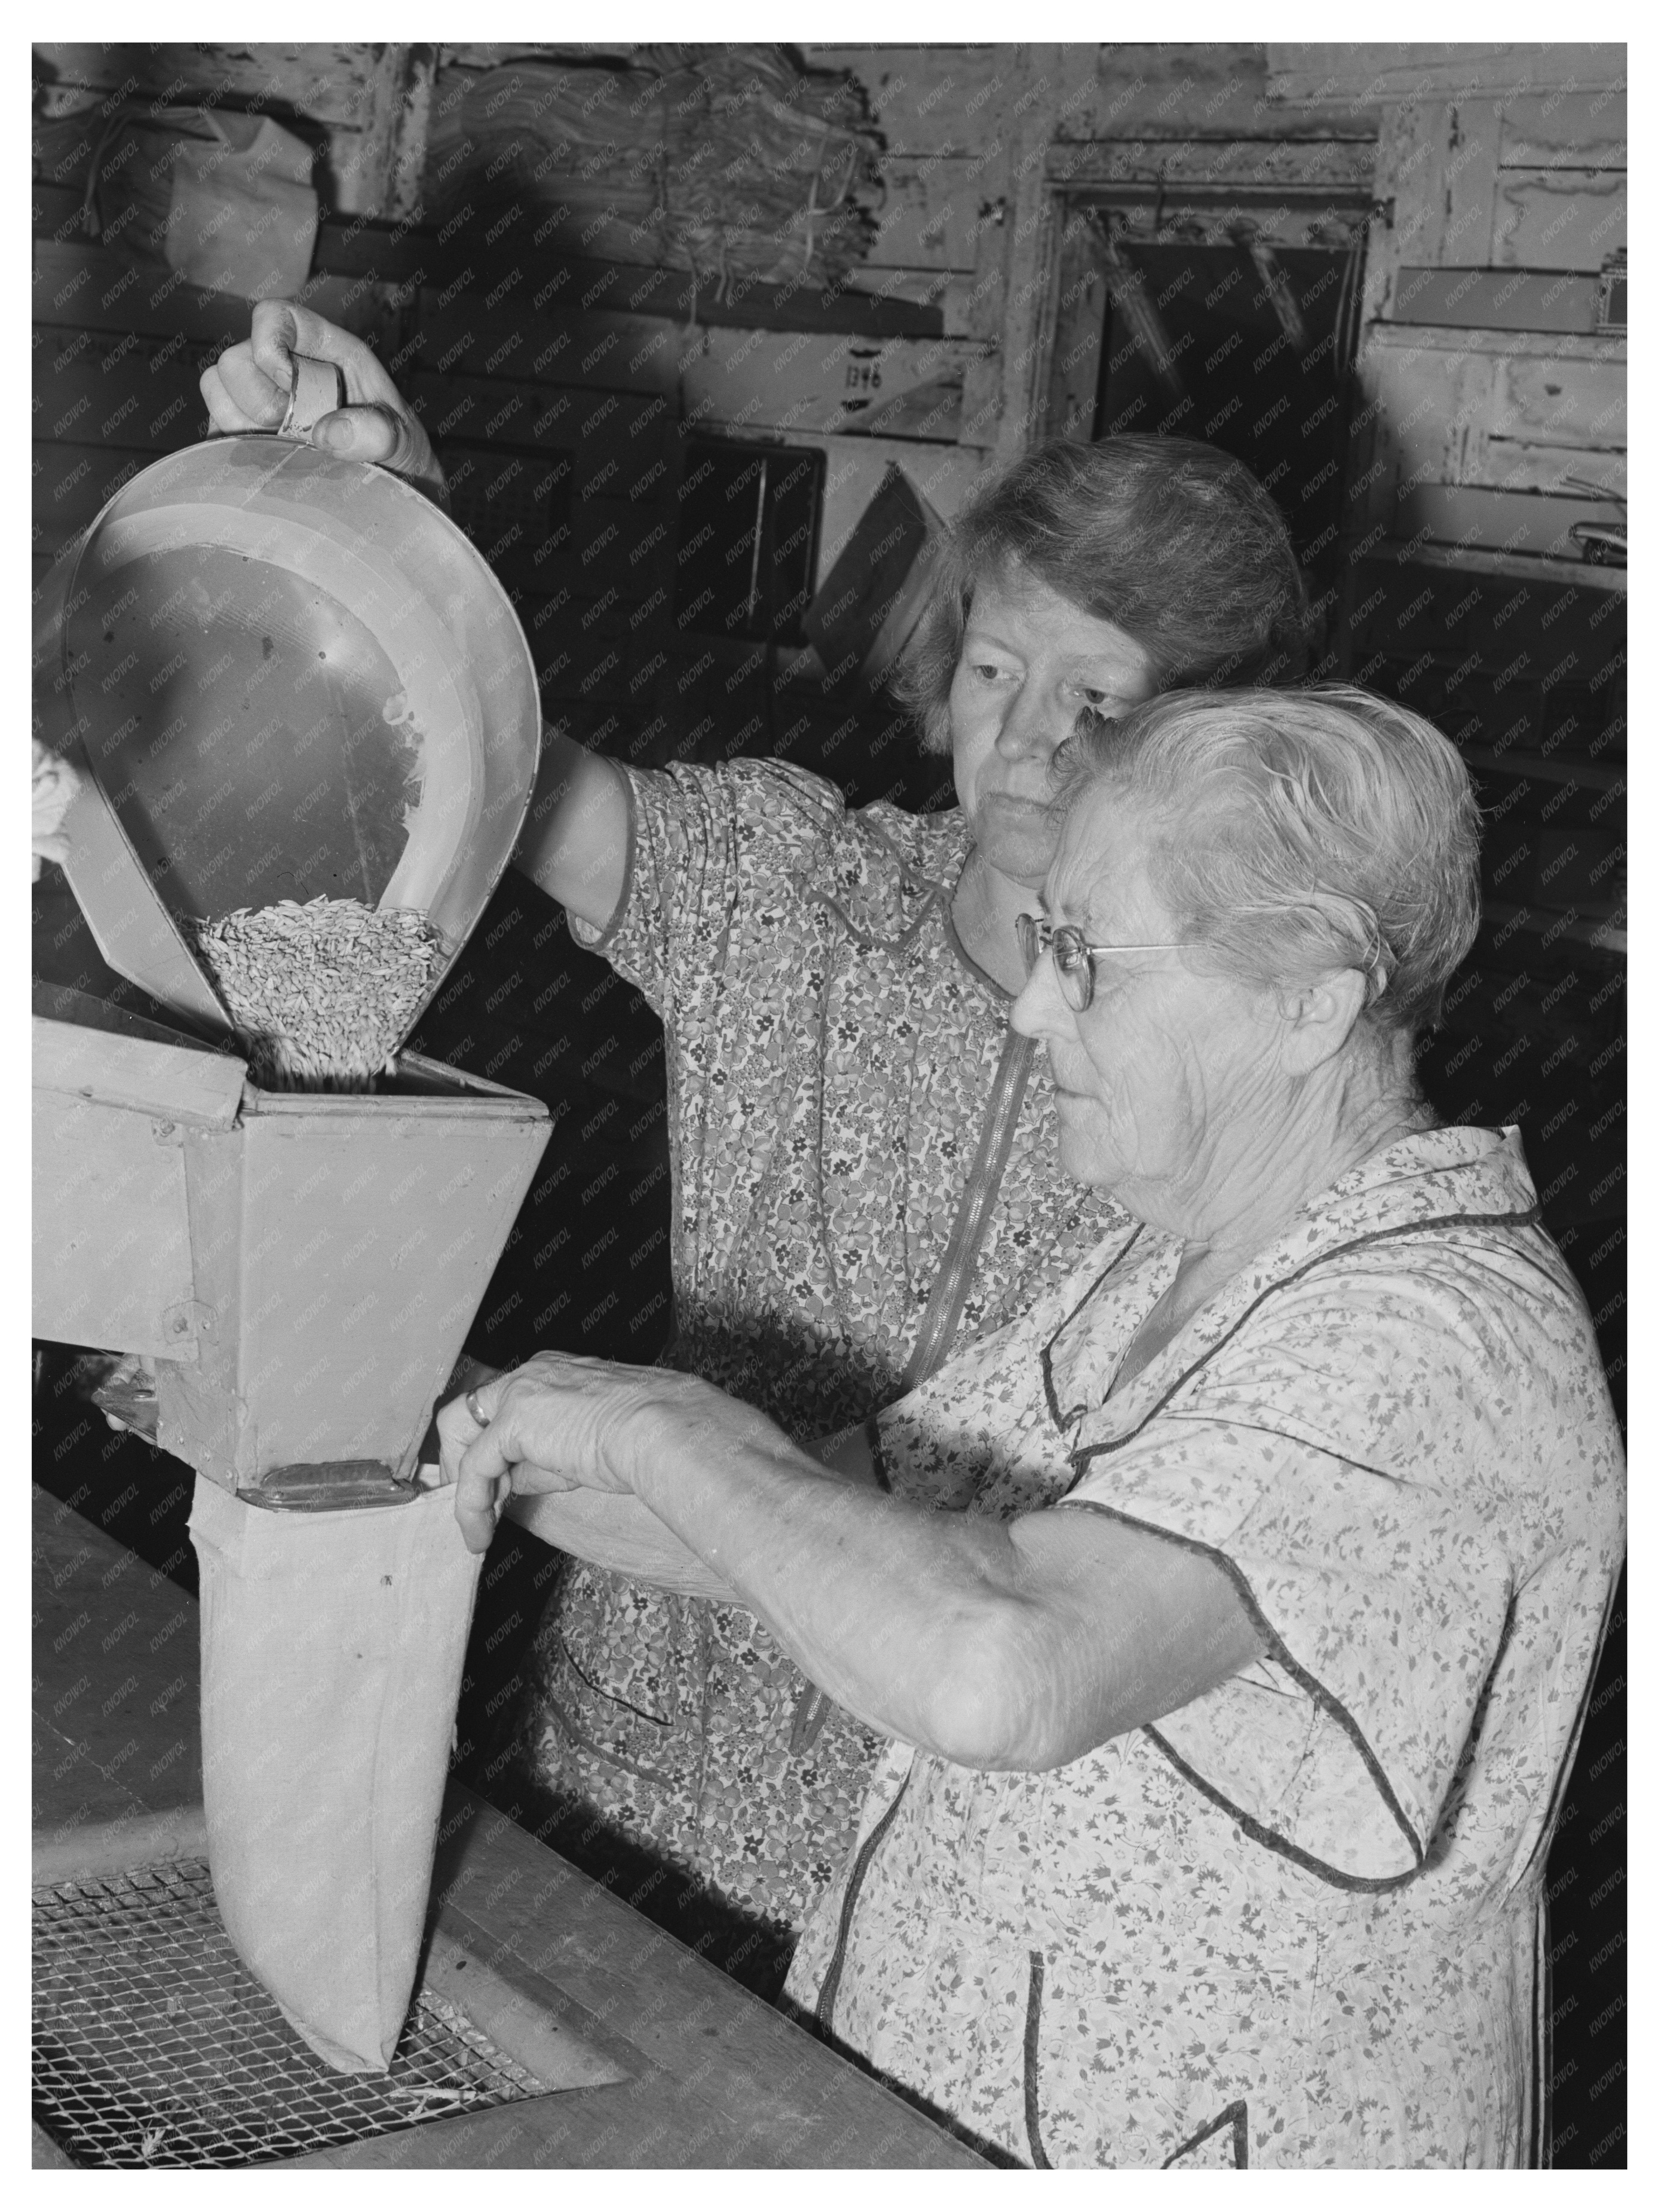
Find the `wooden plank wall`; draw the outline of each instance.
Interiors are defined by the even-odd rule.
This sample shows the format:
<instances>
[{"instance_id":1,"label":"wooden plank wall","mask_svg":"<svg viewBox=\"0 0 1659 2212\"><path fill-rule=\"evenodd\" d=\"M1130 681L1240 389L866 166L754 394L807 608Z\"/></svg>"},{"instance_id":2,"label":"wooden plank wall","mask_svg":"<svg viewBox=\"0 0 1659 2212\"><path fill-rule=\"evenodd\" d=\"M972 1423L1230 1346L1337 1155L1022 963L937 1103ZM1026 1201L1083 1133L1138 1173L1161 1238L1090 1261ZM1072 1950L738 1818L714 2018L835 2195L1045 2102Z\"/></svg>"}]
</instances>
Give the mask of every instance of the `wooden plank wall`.
<instances>
[{"instance_id":1,"label":"wooden plank wall","mask_svg":"<svg viewBox=\"0 0 1659 2212\"><path fill-rule=\"evenodd\" d=\"M1620 520L1622 510L1597 494L1625 492L1626 343L1621 308L1608 323L1606 277L1627 251L1626 112L1622 48L1270 48L1275 97L1365 98L1382 112L1376 191L1389 216L1373 228L1358 375L1376 433L1354 533L1383 532L1432 557L1492 573L1588 581L1569 532L1576 521Z\"/></svg>"},{"instance_id":2,"label":"wooden plank wall","mask_svg":"<svg viewBox=\"0 0 1659 2212\"><path fill-rule=\"evenodd\" d=\"M382 213L408 181L397 165L401 112L413 89L409 49L372 45L268 43L212 45L38 42L33 46L37 118L74 122L67 144L57 141L46 179L62 184L71 171L83 177L85 158L116 97L186 104L205 94L235 106L263 107L298 126L322 155L324 195L336 210L349 215Z\"/></svg>"},{"instance_id":3,"label":"wooden plank wall","mask_svg":"<svg viewBox=\"0 0 1659 2212\"><path fill-rule=\"evenodd\" d=\"M709 647L690 648L673 622L677 500L684 437L692 429L817 447L828 462L817 574L826 574L890 465L898 463L939 513L954 511L1005 434L997 343L1011 252L1009 112L1027 83L1023 48L807 48L808 65L859 73L887 146L878 238L843 301L750 290L718 301L665 273L554 258L529 210L520 222L410 227L417 215L424 123L431 104L471 75L521 58L623 62L627 51L549 46L36 46L35 547L38 574L128 474L204 432L197 382L204 365L246 330L245 304L196 292L170 272L137 270L82 235L77 210L97 131L121 98L263 106L314 143L325 218L308 300L374 343L435 435L545 457L568 497L539 563L508 579L543 672L546 709L579 737L650 759L758 726L754 650L714 644L713 667L688 677Z\"/></svg>"},{"instance_id":4,"label":"wooden plank wall","mask_svg":"<svg viewBox=\"0 0 1659 2212\"><path fill-rule=\"evenodd\" d=\"M1626 104L1621 49L1498 47L1268 49L1268 97L1291 107L1348 99L1377 117L1379 137L1359 358L1360 420L1370 436L1352 477L1346 652L1353 679L1421 712L1459 743L1482 807L1482 934L1419 1062L1426 1092L1447 1118L1518 1124L1548 1225L1584 1285L1617 1393L1623 1378L1624 982L1626 902L1624 571L1587 565L1570 534L1574 522L1623 520L1623 509L1595 495L1626 489L1626 338L1601 323L1604 264L1626 247ZM1596 2108L1558 2096L1558 2156L1603 2134ZM1605 2001L1562 1980L1557 1991L1573 2005ZM1552 1894L1572 1878L1552 1863Z\"/></svg>"},{"instance_id":5,"label":"wooden plank wall","mask_svg":"<svg viewBox=\"0 0 1659 2212\"><path fill-rule=\"evenodd\" d=\"M1375 514L1388 513L1394 536L1577 563L1568 532L1574 521L1618 519L1622 511L1594 494L1626 491L1626 342L1623 329L1598 329L1603 265L1627 249L1624 92L1600 91L1401 104L1389 115L1380 182L1394 187L1393 251L1377 258L1361 377L1380 410Z\"/></svg>"},{"instance_id":6,"label":"wooden plank wall","mask_svg":"<svg viewBox=\"0 0 1659 2212\"><path fill-rule=\"evenodd\" d=\"M80 211L94 144L125 100L147 106L220 99L265 107L316 148L319 197L342 216L388 214L400 186L398 124L408 85L407 50L356 46L143 46L43 42L34 46L32 536L35 582L123 481L161 455L196 441L208 427L198 384L202 370L224 346L247 334L247 303L199 291L171 270L140 268L85 237ZM396 288L324 275L312 278L305 295L319 312L376 342L397 326Z\"/></svg>"},{"instance_id":7,"label":"wooden plank wall","mask_svg":"<svg viewBox=\"0 0 1659 2212\"><path fill-rule=\"evenodd\" d=\"M682 636L673 623L676 504L684 433L695 430L817 448L827 457L817 574L826 574L890 465L899 465L940 514L953 513L978 475L996 427L970 418L965 394L995 348L974 320L972 289L981 240L974 186L987 173L957 104L995 75L984 55L968 49L858 49L805 48L808 66L859 74L887 145L878 239L840 316L833 307L808 330L795 301L726 323L726 303L702 296L693 313L623 313L560 293L526 310L520 285L491 300L421 294L419 393L429 422L447 421L465 401L464 423L531 412L562 442L576 428L592 477L579 488L574 627L564 622L574 682L548 697L573 734L612 747L624 722L640 717L659 750L729 751L778 744L787 731L825 721L824 703L808 684L772 698L773 672L755 647ZM561 47L467 46L440 51L437 100L462 76L517 59L569 59ZM884 335L852 309L876 306L925 311L927 335ZM576 395L606 392L605 444L597 436L598 410ZM530 607L527 627L555 617L551 600ZM655 665L646 714L641 676Z\"/></svg>"},{"instance_id":8,"label":"wooden plank wall","mask_svg":"<svg viewBox=\"0 0 1659 2212\"><path fill-rule=\"evenodd\" d=\"M893 460L939 509L951 513L987 461L1018 450L1048 397L1043 349L1058 241L1051 236L1054 160L1106 143L1155 160L1160 142L1362 141L1381 124L1376 188L1393 213L1372 234L1361 376L1375 440L1352 534L1384 533L1451 559L1565 565L1574 522L1615 513L1595 496L1625 486L1625 337L1596 327L1602 261L1626 243L1624 94L1611 82L1586 89L1492 88L1472 51L1473 96L1450 96L1431 67L1411 82L1363 49L1345 78L1323 50L1216 46L805 48L808 65L854 71L885 143L879 236L847 303L805 316L806 301L674 303L653 273L548 260L528 220L495 236L410 237L395 271L382 248L354 263L355 231L415 204L424 109L435 88L517 58L572 58L559 46L90 46L37 47L34 550L47 560L128 472L200 433L200 367L246 326L242 307L135 269L80 237L75 211L93 137L118 96L214 97L264 106L314 139L330 216L309 296L376 343L434 429L550 454L568 476L568 535L523 592L532 638L562 633L547 665L549 706L601 741L635 718L665 742L684 701L672 610L678 458L688 428L817 446L829 459L819 574L825 573Z\"/></svg>"},{"instance_id":9,"label":"wooden plank wall","mask_svg":"<svg viewBox=\"0 0 1659 2212\"><path fill-rule=\"evenodd\" d=\"M1217 41L1202 43L1105 43L1097 47L1092 69L1077 72L1061 102L1054 135L1060 141L1364 141L1376 136L1376 109L1340 91L1328 100L1311 96L1293 104L1274 95L1269 69L1270 49L1261 44Z\"/></svg>"}]
</instances>

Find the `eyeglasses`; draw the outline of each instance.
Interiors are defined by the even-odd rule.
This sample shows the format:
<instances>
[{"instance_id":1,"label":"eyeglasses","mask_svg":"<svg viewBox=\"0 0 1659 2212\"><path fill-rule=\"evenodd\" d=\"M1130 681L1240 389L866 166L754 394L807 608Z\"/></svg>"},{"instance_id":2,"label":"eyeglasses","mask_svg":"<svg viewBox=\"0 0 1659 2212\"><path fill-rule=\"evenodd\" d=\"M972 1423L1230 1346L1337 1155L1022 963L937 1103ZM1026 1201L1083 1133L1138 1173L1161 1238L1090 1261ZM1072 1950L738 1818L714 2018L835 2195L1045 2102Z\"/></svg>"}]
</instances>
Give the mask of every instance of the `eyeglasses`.
<instances>
[{"instance_id":1,"label":"eyeglasses","mask_svg":"<svg viewBox=\"0 0 1659 2212\"><path fill-rule=\"evenodd\" d=\"M1086 1012L1094 996L1094 960L1103 954L1180 949L1188 940L1109 945L1086 943L1079 929L1071 926L1054 926L1029 913L1016 917L1015 928L1029 973L1045 951L1052 954L1063 999L1074 1012Z\"/></svg>"},{"instance_id":2,"label":"eyeglasses","mask_svg":"<svg viewBox=\"0 0 1659 2212\"><path fill-rule=\"evenodd\" d=\"M1016 918L1015 927L1029 974L1044 951L1053 955L1063 998L1074 1012L1085 1012L1093 1000L1095 957L1108 953L1182 949L1194 940L1176 940L1115 945L1088 944L1074 926L1056 927L1026 913ZM1369 939L1363 960L1355 964L1366 981L1366 1006L1373 1006L1387 989L1395 960L1372 908L1352 897L1342 903L1348 913L1358 915L1365 924ZM1296 901L1291 908L1241 908L1272 914L1298 908L1328 915L1336 895L1328 895L1323 901Z\"/></svg>"}]
</instances>

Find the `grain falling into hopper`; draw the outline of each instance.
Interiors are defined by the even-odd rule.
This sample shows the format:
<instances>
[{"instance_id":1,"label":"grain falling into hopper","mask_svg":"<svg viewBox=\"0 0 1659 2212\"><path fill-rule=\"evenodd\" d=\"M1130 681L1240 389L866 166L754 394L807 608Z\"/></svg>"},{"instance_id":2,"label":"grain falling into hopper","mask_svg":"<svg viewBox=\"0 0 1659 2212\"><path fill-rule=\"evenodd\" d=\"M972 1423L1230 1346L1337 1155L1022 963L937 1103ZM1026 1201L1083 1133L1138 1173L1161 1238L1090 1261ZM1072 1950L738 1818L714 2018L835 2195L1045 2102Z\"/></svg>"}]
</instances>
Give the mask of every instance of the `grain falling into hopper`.
<instances>
[{"instance_id":1,"label":"grain falling into hopper","mask_svg":"<svg viewBox=\"0 0 1659 2212\"><path fill-rule=\"evenodd\" d=\"M243 908L214 921L188 920L185 933L224 1000L256 1079L272 1090L366 1091L395 1066L395 1052L447 960L441 942L421 915L408 909L371 909L357 901L319 896L304 904L290 900L259 910Z\"/></svg>"}]
</instances>

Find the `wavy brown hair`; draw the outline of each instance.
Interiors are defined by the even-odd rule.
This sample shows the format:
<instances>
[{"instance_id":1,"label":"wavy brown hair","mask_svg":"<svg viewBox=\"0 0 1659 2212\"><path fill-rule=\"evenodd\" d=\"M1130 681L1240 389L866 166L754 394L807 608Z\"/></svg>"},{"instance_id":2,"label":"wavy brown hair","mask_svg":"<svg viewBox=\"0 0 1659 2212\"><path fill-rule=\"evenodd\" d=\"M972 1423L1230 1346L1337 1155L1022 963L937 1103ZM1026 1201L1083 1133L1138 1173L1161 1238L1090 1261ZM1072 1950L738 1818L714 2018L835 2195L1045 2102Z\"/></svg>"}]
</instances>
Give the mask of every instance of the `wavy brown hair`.
<instances>
[{"instance_id":1,"label":"wavy brown hair","mask_svg":"<svg viewBox=\"0 0 1659 2212\"><path fill-rule=\"evenodd\" d=\"M975 586L981 578L1018 569L1036 577L1088 615L1110 622L1134 640L1152 660L1158 688L1291 684L1304 673L1310 621L1306 593L1285 526L1267 492L1241 462L1199 441L1128 434L1085 445L1057 440L1038 448L982 487L969 501L941 546L930 603L899 662L890 689L918 714L927 750L949 750L948 698Z\"/></svg>"}]
</instances>

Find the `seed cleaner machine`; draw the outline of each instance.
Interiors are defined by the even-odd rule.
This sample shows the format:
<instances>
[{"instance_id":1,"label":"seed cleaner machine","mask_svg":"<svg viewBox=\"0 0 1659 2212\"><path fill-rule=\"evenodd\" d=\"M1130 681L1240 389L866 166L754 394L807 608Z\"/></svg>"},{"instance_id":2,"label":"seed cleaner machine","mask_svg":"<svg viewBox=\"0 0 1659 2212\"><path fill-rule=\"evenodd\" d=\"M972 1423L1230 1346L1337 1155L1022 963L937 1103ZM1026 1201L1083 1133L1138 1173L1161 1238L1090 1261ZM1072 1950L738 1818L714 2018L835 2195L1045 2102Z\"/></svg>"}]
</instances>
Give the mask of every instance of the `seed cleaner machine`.
<instances>
[{"instance_id":1,"label":"seed cleaner machine","mask_svg":"<svg viewBox=\"0 0 1659 2212\"><path fill-rule=\"evenodd\" d=\"M540 731L536 671L511 605L480 554L428 499L380 467L337 459L289 435L216 439L155 463L118 491L59 569L60 583L38 627L36 695L40 734L77 768L82 787L65 821L68 878L106 960L170 1012L171 1030L70 992L47 994L34 1018L34 1332L156 1362L156 1442L216 1483L281 1509L404 1500L421 1440L550 1133L543 1104L400 1048L506 869L532 792ZM419 915L437 942L436 963L376 1089L360 1094L262 1088L183 923L322 897ZM291 434L336 404L334 370L302 363Z\"/></svg>"}]
</instances>

